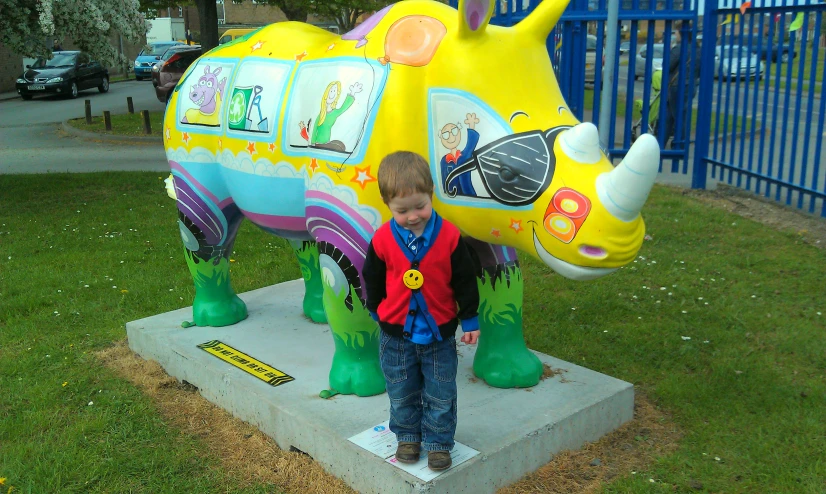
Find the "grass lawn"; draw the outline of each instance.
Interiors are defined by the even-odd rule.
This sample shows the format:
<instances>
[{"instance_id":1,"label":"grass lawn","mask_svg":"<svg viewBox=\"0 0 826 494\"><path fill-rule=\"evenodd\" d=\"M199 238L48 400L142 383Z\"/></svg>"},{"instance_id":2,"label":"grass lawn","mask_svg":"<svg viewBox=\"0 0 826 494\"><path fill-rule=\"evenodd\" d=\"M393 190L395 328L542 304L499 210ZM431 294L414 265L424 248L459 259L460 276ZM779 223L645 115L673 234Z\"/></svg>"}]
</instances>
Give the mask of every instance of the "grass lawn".
<instances>
[{"instance_id":1,"label":"grass lawn","mask_svg":"<svg viewBox=\"0 0 826 494\"><path fill-rule=\"evenodd\" d=\"M824 492L826 475L826 350L823 281L826 276L826 253L805 243L795 232L780 232L690 199L677 190L655 187L644 212L649 236L636 261L611 276L591 282L569 282L525 256L525 332L529 347L633 383L686 432L675 453L659 458L646 472L626 472L612 480L608 492L688 492L697 481L709 492ZM125 322L190 305L194 293L177 230L175 204L164 193L162 177L156 173L106 173L96 174L0 175L0 210L4 211L0 232L0 476L18 492L271 492L282 487L260 484L240 486L195 435L189 435L165 422L148 397L101 363L93 354L125 338ZM233 255L232 274L238 292L300 277L300 270L287 243L244 223Z\"/></svg>"},{"instance_id":2,"label":"grass lawn","mask_svg":"<svg viewBox=\"0 0 826 494\"><path fill-rule=\"evenodd\" d=\"M73 119L68 121L68 124L78 129L90 132L94 132L104 134L134 136L148 136L144 133L143 118L138 110L133 114L125 114L111 115L112 131L106 131L103 116L92 116L92 124L87 124L85 118ZM162 136L163 122L164 113L150 111L150 126L152 131L151 136Z\"/></svg>"},{"instance_id":3,"label":"grass lawn","mask_svg":"<svg viewBox=\"0 0 826 494\"><path fill-rule=\"evenodd\" d=\"M799 45L795 45L795 49L798 55L796 58L786 63L778 62L772 62L770 68L768 61L763 61L766 65L766 74L770 79L769 84L771 88L775 87L777 74L779 70L780 88L785 90L789 68L791 68L791 88L796 90L798 83L798 79L800 72L800 66L802 50ZM826 60L826 48L821 48L818 48L818 56L814 68L815 72L814 77L815 82L814 87L814 92L819 95L822 89L822 82ZM803 62L803 80L802 87L804 91L810 91L812 66L813 47L810 45L806 47L806 58Z\"/></svg>"}]
</instances>

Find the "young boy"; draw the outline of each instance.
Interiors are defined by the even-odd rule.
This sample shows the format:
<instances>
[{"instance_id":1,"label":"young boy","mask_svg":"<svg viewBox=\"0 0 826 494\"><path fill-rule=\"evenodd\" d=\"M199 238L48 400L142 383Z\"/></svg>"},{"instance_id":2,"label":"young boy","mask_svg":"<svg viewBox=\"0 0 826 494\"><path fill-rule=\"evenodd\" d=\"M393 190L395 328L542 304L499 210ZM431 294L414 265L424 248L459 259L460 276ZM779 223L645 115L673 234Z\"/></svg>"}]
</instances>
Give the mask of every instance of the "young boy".
<instances>
[{"instance_id":1,"label":"young boy","mask_svg":"<svg viewBox=\"0 0 826 494\"><path fill-rule=\"evenodd\" d=\"M457 227L443 219L432 209L433 182L427 161L416 153L402 151L390 154L383 159L378 170L378 183L382 198L394 217L378 229L371 242L363 270L367 293L367 308L381 327L380 360L391 404L389 425L399 441L395 459L403 463L418 462L422 446L428 453L428 467L437 472L451 467L450 451L453 447L457 416L457 357L455 332L460 319L464 333L461 340L468 344L475 344L479 338L477 266Z\"/></svg>"}]
</instances>

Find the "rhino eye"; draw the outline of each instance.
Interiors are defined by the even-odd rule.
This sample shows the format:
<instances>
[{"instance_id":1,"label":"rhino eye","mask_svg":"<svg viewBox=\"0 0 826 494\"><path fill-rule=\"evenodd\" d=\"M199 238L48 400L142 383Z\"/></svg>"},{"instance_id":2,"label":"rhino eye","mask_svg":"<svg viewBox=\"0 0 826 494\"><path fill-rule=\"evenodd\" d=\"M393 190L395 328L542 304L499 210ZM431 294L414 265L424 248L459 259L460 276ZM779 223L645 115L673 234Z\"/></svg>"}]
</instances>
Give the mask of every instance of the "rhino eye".
<instances>
[{"instance_id":1,"label":"rhino eye","mask_svg":"<svg viewBox=\"0 0 826 494\"><path fill-rule=\"evenodd\" d=\"M507 182L511 182L515 180L519 177L519 173L506 166L502 166L499 171L499 176L502 181Z\"/></svg>"}]
</instances>

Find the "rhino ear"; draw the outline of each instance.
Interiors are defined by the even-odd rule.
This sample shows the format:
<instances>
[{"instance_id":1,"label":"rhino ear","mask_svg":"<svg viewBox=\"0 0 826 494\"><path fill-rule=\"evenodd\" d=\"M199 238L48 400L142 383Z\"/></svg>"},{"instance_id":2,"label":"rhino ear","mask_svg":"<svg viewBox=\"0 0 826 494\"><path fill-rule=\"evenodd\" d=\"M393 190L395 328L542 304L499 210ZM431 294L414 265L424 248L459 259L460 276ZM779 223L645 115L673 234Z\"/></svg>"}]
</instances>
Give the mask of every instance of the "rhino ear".
<instances>
[{"instance_id":1,"label":"rhino ear","mask_svg":"<svg viewBox=\"0 0 826 494\"><path fill-rule=\"evenodd\" d=\"M540 2L532 12L514 27L521 35L533 37L544 43L550 33L556 25L565 9L567 8L570 0L545 0Z\"/></svg>"},{"instance_id":2,"label":"rhino ear","mask_svg":"<svg viewBox=\"0 0 826 494\"><path fill-rule=\"evenodd\" d=\"M494 3L495 0L460 0L458 5L460 34L463 36L479 36L483 34L488 24L493 13Z\"/></svg>"}]
</instances>

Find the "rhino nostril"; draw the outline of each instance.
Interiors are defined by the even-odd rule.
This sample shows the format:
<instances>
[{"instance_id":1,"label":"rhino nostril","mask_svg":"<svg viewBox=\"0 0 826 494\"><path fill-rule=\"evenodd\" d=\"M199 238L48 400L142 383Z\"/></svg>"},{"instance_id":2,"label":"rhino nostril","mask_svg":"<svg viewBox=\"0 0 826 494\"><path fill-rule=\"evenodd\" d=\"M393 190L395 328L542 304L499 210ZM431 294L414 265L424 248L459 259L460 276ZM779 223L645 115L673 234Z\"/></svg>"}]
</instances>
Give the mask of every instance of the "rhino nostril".
<instances>
[{"instance_id":1,"label":"rhino nostril","mask_svg":"<svg viewBox=\"0 0 826 494\"><path fill-rule=\"evenodd\" d=\"M586 245L583 245L578 248L580 254L586 257L597 259L603 259L607 257L607 252L603 249L598 247Z\"/></svg>"}]
</instances>

